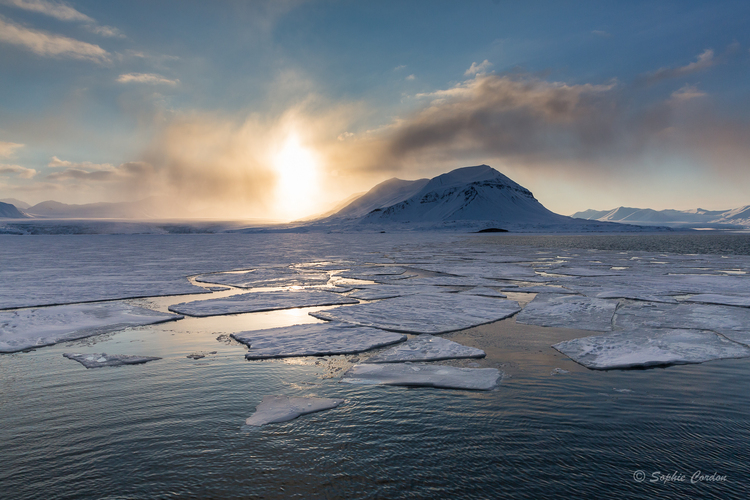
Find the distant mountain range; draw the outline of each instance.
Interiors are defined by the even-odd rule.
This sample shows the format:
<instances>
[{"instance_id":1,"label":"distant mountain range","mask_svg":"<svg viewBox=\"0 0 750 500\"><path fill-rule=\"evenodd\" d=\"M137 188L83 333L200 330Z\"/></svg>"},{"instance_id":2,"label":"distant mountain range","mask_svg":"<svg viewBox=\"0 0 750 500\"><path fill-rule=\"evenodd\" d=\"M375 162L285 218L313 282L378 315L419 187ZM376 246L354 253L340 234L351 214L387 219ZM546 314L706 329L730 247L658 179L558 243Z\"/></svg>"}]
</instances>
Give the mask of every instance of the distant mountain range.
<instances>
[{"instance_id":1,"label":"distant mountain range","mask_svg":"<svg viewBox=\"0 0 750 500\"><path fill-rule=\"evenodd\" d=\"M4 215L0 211L0 217L15 218L21 217L42 218L77 219L147 219L163 217L167 206L156 199L150 198L133 202L110 203L70 204L61 203L56 201L45 201L32 206L20 200L12 199L0 200L4 205L8 204L19 210L19 215ZM179 217L180 213L179 209L173 207L173 216Z\"/></svg>"},{"instance_id":2,"label":"distant mountain range","mask_svg":"<svg viewBox=\"0 0 750 500\"><path fill-rule=\"evenodd\" d=\"M674 227L713 227L717 228L728 227L750 227L750 205L728 210L711 211L699 208L691 210L658 210L623 207L619 207L615 209L599 211L595 210L588 210L575 213L572 217L581 219L643 225L656 225Z\"/></svg>"},{"instance_id":3,"label":"distant mountain range","mask_svg":"<svg viewBox=\"0 0 750 500\"><path fill-rule=\"evenodd\" d=\"M0 202L0 218L22 218L27 217L23 213L18 210L15 205L3 202Z\"/></svg>"}]
</instances>

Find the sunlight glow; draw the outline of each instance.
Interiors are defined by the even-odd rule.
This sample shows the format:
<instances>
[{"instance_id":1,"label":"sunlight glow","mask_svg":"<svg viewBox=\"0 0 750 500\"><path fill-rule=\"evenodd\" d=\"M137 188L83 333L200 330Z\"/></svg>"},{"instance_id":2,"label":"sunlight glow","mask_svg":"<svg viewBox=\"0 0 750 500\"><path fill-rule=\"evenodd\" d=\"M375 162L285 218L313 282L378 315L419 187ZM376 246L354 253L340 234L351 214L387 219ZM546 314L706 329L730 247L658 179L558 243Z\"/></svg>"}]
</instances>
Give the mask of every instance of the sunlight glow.
<instances>
[{"instance_id":1,"label":"sunlight glow","mask_svg":"<svg viewBox=\"0 0 750 500\"><path fill-rule=\"evenodd\" d=\"M318 162L313 152L301 144L298 135L292 131L288 136L279 152L275 155L274 166L277 173L277 188L276 195L277 212L280 217L291 220L308 216L313 214L318 204L319 193L318 178Z\"/></svg>"}]
</instances>

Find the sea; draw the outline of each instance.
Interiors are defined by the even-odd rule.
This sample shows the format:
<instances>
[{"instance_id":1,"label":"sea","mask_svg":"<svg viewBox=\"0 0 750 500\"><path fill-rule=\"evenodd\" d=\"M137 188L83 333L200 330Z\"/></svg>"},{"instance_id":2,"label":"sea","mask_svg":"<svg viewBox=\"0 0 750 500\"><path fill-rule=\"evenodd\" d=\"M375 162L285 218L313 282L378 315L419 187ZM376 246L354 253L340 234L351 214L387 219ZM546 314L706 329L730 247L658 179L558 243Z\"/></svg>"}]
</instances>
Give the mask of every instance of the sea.
<instances>
[{"instance_id":1,"label":"sea","mask_svg":"<svg viewBox=\"0 0 750 500\"><path fill-rule=\"evenodd\" d=\"M750 486L750 359L737 359L651 369L594 371L579 365L550 347L555 342L593 334L586 331L521 325L512 318L445 335L452 340L484 349L488 356L476 363L505 372L499 388L488 392L343 384L338 382L353 356L327 356L246 362L246 348L227 335L239 331L318 321L307 314L319 307L207 318L195 318L120 331L18 353L0 354L0 498L7 499L304 498L388 499L395 498L634 498L691 498L746 499ZM79 281L94 280L76 256L95 248L100 255L96 273L111 263L113 283L133 265L121 266L119 252L138 253L137 261L151 264L155 274L172 260L196 264L195 273L248 267L271 257L293 261L343 259L356 249L358 259L424 255L449 247L453 255L474 251L502 253L519 249L600 249L615 253L704 254L715 258L750 255L750 234L700 233L617 235L400 234L368 235L106 235L0 236L0 286L32 303L48 287L61 287L33 270L45 265L79 273L76 298L82 293ZM346 401L337 408L250 430L242 425L265 395L340 397ZM131 353L163 358L143 365L88 370L61 355L66 352ZM201 296L197 294L133 299L131 303L159 309ZM515 294L511 299L528 302L533 294ZM57 292L65 303L65 285Z\"/></svg>"}]
</instances>

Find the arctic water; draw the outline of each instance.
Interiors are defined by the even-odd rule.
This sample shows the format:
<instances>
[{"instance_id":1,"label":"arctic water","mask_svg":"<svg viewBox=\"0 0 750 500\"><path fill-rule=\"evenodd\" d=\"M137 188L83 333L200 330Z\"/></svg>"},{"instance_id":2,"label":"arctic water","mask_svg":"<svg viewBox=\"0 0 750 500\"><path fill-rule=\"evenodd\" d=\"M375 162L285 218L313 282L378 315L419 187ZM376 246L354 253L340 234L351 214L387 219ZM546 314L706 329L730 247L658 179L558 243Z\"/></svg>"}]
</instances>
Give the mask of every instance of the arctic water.
<instances>
[{"instance_id":1,"label":"arctic water","mask_svg":"<svg viewBox=\"0 0 750 500\"><path fill-rule=\"evenodd\" d=\"M487 392L340 384L340 376L351 365L352 355L245 361L246 347L227 336L238 331L319 321L308 314L320 307L182 320L130 329L0 357L0 498L469 498L746 498L750 477L750 390L750 359L733 359L655 369L597 371L586 369L550 347L560 341L591 335L588 331L522 325L511 318L442 336L486 351L485 359L456 361L457 366L499 367L506 375L496 390ZM0 236L1 296L5 308L132 297L131 303L165 311L168 305L204 297L185 277L272 263L349 260L367 262L416 261L442 254L448 262L481 254L552 252L557 248L596 249L638 257L643 251L674 254L709 253L716 258L749 255L749 235L566 236L433 234L317 235L291 234ZM338 408L247 431L241 425L268 394L346 399ZM163 359L142 365L88 370L61 355L65 352L103 352L157 356ZM508 294L510 298L526 304L534 294Z\"/></svg>"}]
</instances>

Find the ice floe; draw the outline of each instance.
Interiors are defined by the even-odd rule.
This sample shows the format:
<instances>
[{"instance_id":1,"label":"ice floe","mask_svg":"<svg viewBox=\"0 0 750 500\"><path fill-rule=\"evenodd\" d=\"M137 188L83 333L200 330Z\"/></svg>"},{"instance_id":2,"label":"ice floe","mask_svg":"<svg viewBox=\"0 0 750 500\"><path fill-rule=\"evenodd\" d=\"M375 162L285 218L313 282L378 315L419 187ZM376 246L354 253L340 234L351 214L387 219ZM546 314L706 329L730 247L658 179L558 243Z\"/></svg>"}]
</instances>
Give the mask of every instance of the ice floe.
<instances>
[{"instance_id":1,"label":"ice floe","mask_svg":"<svg viewBox=\"0 0 750 500\"><path fill-rule=\"evenodd\" d=\"M423 386L439 388L479 390L491 390L497 385L497 381L501 376L501 372L494 368L462 368L442 365L413 363L385 363L381 364L361 364L352 366L344 375L340 382L356 384L366 384L408 386Z\"/></svg>"},{"instance_id":2,"label":"ice floe","mask_svg":"<svg viewBox=\"0 0 750 500\"><path fill-rule=\"evenodd\" d=\"M485 287L477 287L461 292L462 293L470 295L474 295L481 296L499 298L507 298L506 295L491 288Z\"/></svg>"},{"instance_id":3,"label":"ice floe","mask_svg":"<svg viewBox=\"0 0 750 500\"><path fill-rule=\"evenodd\" d=\"M305 397L295 397L291 398L283 395L278 395L274 396L265 396L259 405L257 406L254 414L245 420L245 425L250 426L262 426L271 423L279 423L292 420L302 415L317 412L334 408L343 403L344 399L336 399Z\"/></svg>"},{"instance_id":4,"label":"ice floe","mask_svg":"<svg viewBox=\"0 0 750 500\"><path fill-rule=\"evenodd\" d=\"M195 281L207 283L232 286L241 288L274 287L325 285L329 280L329 275L324 272L302 272L286 267L279 267L236 272L215 273L198 276Z\"/></svg>"},{"instance_id":5,"label":"ice floe","mask_svg":"<svg viewBox=\"0 0 750 500\"><path fill-rule=\"evenodd\" d=\"M586 337L565 341L552 346L578 363L589 368L601 370L697 363L719 359L750 357L750 348L724 338L716 333L698 330L678 329L649 329L641 328L637 330L619 331L599 336Z\"/></svg>"},{"instance_id":6,"label":"ice floe","mask_svg":"<svg viewBox=\"0 0 750 500\"><path fill-rule=\"evenodd\" d=\"M304 307L349 304L358 304L357 300L344 296L323 291L286 291L252 292L222 298L202 300L171 305L168 310L191 316L202 317L231 314L256 312Z\"/></svg>"},{"instance_id":7,"label":"ice floe","mask_svg":"<svg viewBox=\"0 0 750 500\"><path fill-rule=\"evenodd\" d=\"M750 296L733 296L713 294L698 294L684 300L686 302L690 302L722 305L742 307L750 307Z\"/></svg>"},{"instance_id":8,"label":"ice floe","mask_svg":"<svg viewBox=\"0 0 750 500\"><path fill-rule=\"evenodd\" d=\"M700 304L696 303L668 304L634 303L620 307L617 311L614 321L615 326L619 329L633 330L641 327L656 328L675 328L709 330L719 333L732 340L750 346L750 309L739 307Z\"/></svg>"},{"instance_id":9,"label":"ice floe","mask_svg":"<svg viewBox=\"0 0 750 500\"><path fill-rule=\"evenodd\" d=\"M63 353L63 356L67 358L78 362L84 365L87 369L108 366L117 366L139 364L161 359L160 357L150 357L131 355L109 355L105 353L95 354Z\"/></svg>"},{"instance_id":10,"label":"ice floe","mask_svg":"<svg viewBox=\"0 0 750 500\"><path fill-rule=\"evenodd\" d=\"M99 303L75 304L26 309L0 311L0 352L13 352L35 347L39 347L120 330L130 327L140 326L181 319L182 316L158 312L140 307L136 307L123 302L103 302Z\"/></svg>"},{"instance_id":11,"label":"ice floe","mask_svg":"<svg viewBox=\"0 0 750 500\"><path fill-rule=\"evenodd\" d=\"M347 354L351 354L389 345L406 340L405 335L373 328L335 323L315 323L235 333L230 336L236 340L250 346L246 358L251 360L286 357Z\"/></svg>"},{"instance_id":12,"label":"ice floe","mask_svg":"<svg viewBox=\"0 0 750 500\"><path fill-rule=\"evenodd\" d=\"M442 338L424 334L413 338L404 343L369 358L366 363L386 363L420 361L433 361L464 358L481 358L485 356L485 352L479 349L467 346Z\"/></svg>"},{"instance_id":13,"label":"ice floe","mask_svg":"<svg viewBox=\"0 0 750 500\"><path fill-rule=\"evenodd\" d=\"M339 321L406 333L446 333L500 320L511 316L521 310L517 302L507 300L461 294L445 293L436 293L404 296L371 303L340 307L309 313L313 316L324 320Z\"/></svg>"},{"instance_id":14,"label":"ice floe","mask_svg":"<svg viewBox=\"0 0 750 500\"><path fill-rule=\"evenodd\" d=\"M364 300L378 300L416 294L428 290L433 291L428 287L416 287L401 285L363 285L361 289L349 294L348 297Z\"/></svg>"},{"instance_id":15,"label":"ice floe","mask_svg":"<svg viewBox=\"0 0 750 500\"><path fill-rule=\"evenodd\" d=\"M559 327L598 331L608 331L612 329L612 318L617 307L617 301L612 301L585 297L553 294L538 294L519 314L515 319L519 323L549 327Z\"/></svg>"}]
</instances>

